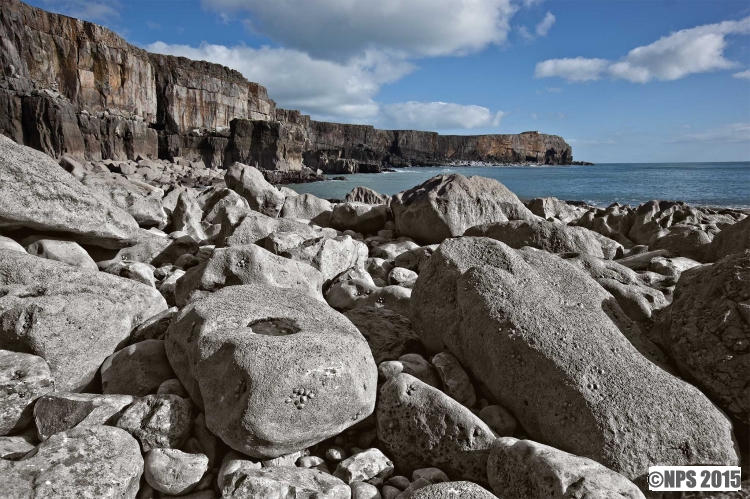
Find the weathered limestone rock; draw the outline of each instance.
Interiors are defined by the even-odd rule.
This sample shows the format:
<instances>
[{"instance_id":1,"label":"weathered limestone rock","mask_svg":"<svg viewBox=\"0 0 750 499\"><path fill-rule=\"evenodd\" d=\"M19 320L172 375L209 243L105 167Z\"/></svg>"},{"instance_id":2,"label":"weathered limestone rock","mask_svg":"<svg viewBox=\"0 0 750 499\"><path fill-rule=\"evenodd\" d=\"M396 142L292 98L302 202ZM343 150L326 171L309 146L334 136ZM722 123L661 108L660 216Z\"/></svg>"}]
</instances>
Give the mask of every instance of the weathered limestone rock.
<instances>
[{"instance_id":1,"label":"weathered limestone rock","mask_svg":"<svg viewBox=\"0 0 750 499\"><path fill-rule=\"evenodd\" d=\"M84 499L135 499L143 469L143 462L137 442L122 429L103 426L94 426L82 428L75 428L52 437L38 446L35 452L19 461L0 460L0 481L3 485L3 495L8 499L25 499L31 497L43 497L53 499L68 499L72 497Z\"/></svg>"},{"instance_id":2,"label":"weathered limestone rock","mask_svg":"<svg viewBox=\"0 0 750 499\"><path fill-rule=\"evenodd\" d=\"M467 236L488 237L502 242L513 248L519 249L528 246L554 253L580 253L600 258L612 259L622 253L622 246L614 240L582 227L569 226L543 220L515 220L504 222L496 222L473 227L468 229L463 235Z\"/></svg>"},{"instance_id":3,"label":"weathered limestone rock","mask_svg":"<svg viewBox=\"0 0 750 499\"><path fill-rule=\"evenodd\" d=\"M400 267L396 267L388 274L388 283L392 285L396 285L411 289L416 282L418 275L416 272Z\"/></svg>"},{"instance_id":4,"label":"weathered limestone rock","mask_svg":"<svg viewBox=\"0 0 750 499\"><path fill-rule=\"evenodd\" d=\"M290 499L351 499L351 488L339 479L327 473L314 469L290 467L276 467L257 469L241 467L220 477L219 484L223 499L248 499L259 498Z\"/></svg>"},{"instance_id":5,"label":"weathered limestone rock","mask_svg":"<svg viewBox=\"0 0 750 499\"><path fill-rule=\"evenodd\" d=\"M185 495L194 490L208 468L208 457L202 454L189 454L176 449L157 448L146 453L144 461L144 473L147 483L156 490L167 494L178 495Z\"/></svg>"},{"instance_id":6,"label":"weathered limestone rock","mask_svg":"<svg viewBox=\"0 0 750 499\"><path fill-rule=\"evenodd\" d=\"M671 357L686 378L692 380L725 410L746 424L750 424L750 389L747 384L750 377L750 249L725 257L713 264L694 268L683 273L675 290L675 298L669 311L670 323L665 340Z\"/></svg>"},{"instance_id":7,"label":"weathered limestone rock","mask_svg":"<svg viewBox=\"0 0 750 499\"><path fill-rule=\"evenodd\" d=\"M303 449L339 433L369 415L374 409L377 371L366 341L349 321L320 301L299 291L256 285L227 287L185 308L169 327L166 336L167 355L176 374L198 406L205 410L207 427L232 448L254 457L275 457Z\"/></svg>"},{"instance_id":8,"label":"weathered limestone rock","mask_svg":"<svg viewBox=\"0 0 750 499\"><path fill-rule=\"evenodd\" d=\"M274 218L255 212L244 213L242 219L231 231L225 242L226 246L236 246L252 244L256 243L273 234L282 233L291 233L299 235L305 239L309 239L320 235L315 229L305 224L292 219L278 218Z\"/></svg>"},{"instance_id":9,"label":"weathered limestone rock","mask_svg":"<svg viewBox=\"0 0 750 499\"><path fill-rule=\"evenodd\" d=\"M130 432L139 442L144 453L157 448L179 448L188 437L192 420L192 409L191 402L176 395L147 395L134 403L126 409L117 422L116 426Z\"/></svg>"},{"instance_id":10,"label":"weathered limestone rock","mask_svg":"<svg viewBox=\"0 0 750 499\"><path fill-rule=\"evenodd\" d=\"M78 392L90 382L104 359L129 338L130 331L148 318L167 308L164 300L154 288L104 273L82 270L65 264L12 251L0 251L0 286L4 287L5 293L0 299L0 348L24 351L38 355L46 360L54 377L56 390Z\"/></svg>"},{"instance_id":11,"label":"weathered limestone rock","mask_svg":"<svg viewBox=\"0 0 750 499\"><path fill-rule=\"evenodd\" d=\"M551 497L599 497L631 499L645 499L643 495L636 485L623 476L610 470L593 460L581 457L529 440L519 440L509 437L498 438L493 444L488 464L488 478L494 492L501 499L547 499Z\"/></svg>"},{"instance_id":12,"label":"weathered limestone rock","mask_svg":"<svg viewBox=\"0 0 750 499\"><path fill-rule=\"evenodd\" d=\"M389 360L394 360L408 353L424 353L424 349L418 338L411 330L410 320L403 316L383 308L364 307L347 311L343 314L352 322L363 335L368 342L376 364Z\"/></svg>"},{"instance_id":13,"label":"weathered limestone rock","mask_svg":"<svg viewBox=\"0 0 750 499\"><path fill-rule=\"evenodd\" d=\"M345 201L348 203L364 203L372 205L389 205L391 197L383 194L380 194L369 188L362 186L358 186L346 195Z\"/></svg>"},{"instance_id":14,"label":"weathered limestone rock","mask_svg":"<svg viewBox=\"0 0 750 499\"><path fill-rule=\"evenodd\" d=\"M171 264L184 254L195 254L198 250L198 243L190 236L184 233L176 232L169 236L160 235L148 230L139 229L135 236L136 243L132 246L118 250L98 251L91 254L101 270L114 263L122 261L134 261L148 264L158 267L167 263Z\"/></svg>"},{"instance_id":15,"label":"weathered limestone rock","mask_svg":"<svg viewBox=\"0 0 750 499\"><path fill-rule=\"evenodd\" d=\"M333 209L333 205L328 201L307 193L291 197L287 196L284 203L280 216L284 218L309 220L322 227L329 227L331 223L331 217Z\"/></svg>"},{"instance_id":16,"label":"weathered limestone rock","mask_svg":"<svg viewBox=\"0 0 750 499\"><path fill-rule=\"evenodd\" d=\"M131 345L108 357L101 366L102 389L104 394L119 394L132 395L138 397L154 393L164 381L171 379L175 377L167 358L163 340L149 339Z\"/></svg>"},{"instance_id":17,"label":"weathered limestone rock","mask_svg":"<svg viewBox=\"0 0 750 499\"><path fill-rule=\"evenodd\" d=\"M104 395L55 392L40 397L34 407L33 415L38 438L43 441L58 433L64 432L76 427L116 424L124 409L134 402L134 397L127 395Z\"/></svg>"},{"instance_id":18,"label":"weathered limestone rock","mask_svg":"<svg viewBox=\"0 0 750 499\"><path fill-rule=\"evenodd\" d=\"M72 241L68 241L35 236L24 239L26 250L29 254L43 258L62 262L83 269L97 271L98 267L94 261L84 249L78 244Z\"/></svg>"},{"instance_id":19,"label":"weathered limestone rock","mask_svg":"<svg viewBox=\"0 0 750 499\"><path fill-rule=\"evenodd\" d=\"M496 496L477 484L470 482L460 481L454 482L447 482L429 485L419 489L412 494L410 499L496 499Z\"/></svg>"},{"instance_id":20,"label":"weathered limestone rock","mask_svg":"<svg viewBox=\"0 0 750 499\"><path fill-rule=\"evenodd\" d=\"M307 240L301 245L281 252L280 256L308 264L321 272L327 281L353 267L364 267L368 254L366 244L352 239L349 235L332 238L323 236Z\"/></svg>"},{"instance_id":21,"label":"weathered limestone rock","mask_svg":"<svg viewBox=\"0 0 750 499\"><path fill-rule=\"evenodd\" d=\"M394 472L393 464L378 448L371 448L355 454L350 457L343 460L337 465L334 475L348 484L358 481L367 481L377 476L384 479L388 478Z\"/></svg>"},{"instance_id":22,"label":"weathered limestone rock","mask_svg":"<svg viewBox=\"0 0 750 499\"><path fill-rule=\"evenodd\" d=\"M196 242L200 243L208 238L202 220L204 214L196 199L195 199L186 192L183 192L179 197L171 217L173 230L184 232L193 238Z\"/></svg>"},{"instance_id":23,"label":"weathered limestone rock","mask_svg":"<svg viewBox=\"0 0 750 499\"><path fill-rule=\"evenodd\" d=\"M304 262L296 261L275 255L256 245L247 245L215 250L210 258L201 264L188 270L177 282L175 296L177 305L182 307L226 286L258 284L300 291L322 301L322 286L325 279L321 272Z\"/></svg>"},{"instance_id":24,"label":"weathered limestone rock","mask_svg":"<svg viewBox=\"0 0 750 499\"><path fill-rule=\"evenodd\" d=\"M553 218L561 221L566 224L571 222L581 217L587 211L583 208L571 205L554 197L543 197L541 198L536 198L530 201L527 206L532 213L546 220Z\"/></svg>"},{"instance_id":25,"label":"weathered limestone rock","mask_svg":"<svg viewBox=\"0 0 750 499\"><path fill-rule=\"evenodd\" d=\"M0 135L0 227L15 228L27 227L42 232L64 233L72 239L79 242L111 248L125 247L132 242L138 227L136 221L127 213L100 195L84 186L49 157L42 153L15 143L7 137Z\"/></svg>"},{"instance_id":26,"label":"weathered limestone rock","mask_svg":"<svg viewBox=\"0 0 750 499\"><path fill-rule=\"evenodd\" d=\"M163 190L135 179L127 179L122 175L107 173L86 173L79 180L83 185L109 199L113 205L119 207L128 213L142 226L153 226L167 223L167 215L162 206Z\"/></svg>"},{"instance_id":27,"label":"weathered limestone rock","mask_svg":"<svg viewBox=\"0 0 750 499\"><path fill-rule=\"evenodd\" d=\"M615 240L621 244L626 248L632 247L634 243L627 237L632 226L635 216L634 211L628 206L623 206L615 203L605 209L595 208L591 209L579 218L568 223L573 226L583 227Z\"/></svg>"},{"instance_id":28,"label":"weathered limestone rock","mask_svg":"<svg viewBox=\"0 0 750 499\"><path fill-rule=\"evenodd\" d=\"M506 409L499 405L488 405L479 411L478 416L499 436L513 436L517 427L517 422L513 415Z\"/></svg>"},{"instance_id":29,"label":"weathered limestone rock","mask_svg":"<svg viewBox=\"0 0 750 499\"><path fill-rule=\"evenodd\" d=\"M0 250L5 250L22 252L26 252L25 248L13 239L4 236L0 236Z\"/></svg>"},{"instance_id":30,"label":"weathered limestone rock","mask_svg":"<svg viewBox=\"0 0 750 499\"><path fill-rule=\"evenodd\" d=\"M103 272L127 279L155 288L155 279L153 267L146 263L130 261L126 261L114 262L103 269Z\"/></svg>"},{"instance_id":31,"label":"weathered limestone rock","mask_svg":"<svg viewBox=\"0 0 750 499\"><path fill-rule=\"evenodd\" d=\"M745 219L725 228L715 236L706 250L703 260L704 264L716 261L728 255L742 252L750 247L750 216Z\"/></svg>"},{"instance_id":32,"label":"weathered limestone rock","mask_svg":"<svg viewBox=\"0 0 750 499\"><path fill-rule=\"evenodd\" d=\"M352 230L361 234L375 234L384 227L390 215L390 209L385 205L380 204L376 205L347 202L336 205L333 209L331 217L331 226L339 230Z\"/></svg>"},{"instance_id":33,"label":"weathered limestone rock","mask_svg":"<svg viewBox=\"0 0 750 499\"><path fill-rule=\"evenodd\" d=\"M511 191L495 180L476 176L468 178L457 174L438 175L418 186L393 196L391 204L395 220L397 234L410 237L421 244L441 243L446 238L460 236L469 228L486 223L513 220L531 220L536 218Z\"/></svg>"},{"instance_id":34,"label":"weathered limestone rock","mask_svg":"<svg viewBox=\"0 0 750 499\"><path fill-rule=\"evenodd\" d=\"M379 440L400 471L417 469L431 466L438 467L452 477L483 483L487 483L487 461L490 446L495 437L490 429L469 410L440 391L407 374L399 374L389 380L380 390L377 409L377 432Z\"/></svg>"},{"instance_id":35,"label":"weathered limestone rock","mask_svg":"<svg viewBox=\"0 0 750 499\"><path fill-rule=\"evenodd\" d=\"M23 430L30 421L34 402L41 396L53 390L54 384L48 364L40 357L24 353L0 350L0 435L5 435Z\"/></svg>"},{"instance_id":36,"label":"weathered limestone rock","mask_svg":"<svg viewBox=\"0 0 750 499\"><path fill-rule=\"evenodd\" d=\"M427 261L434 251L437 249L438 245L429 245L412 249L398 255L393 262L396 267L401 267L419 273L425 265Z\"/></svg>"},{"instance_id":37,"label":"weathered limestone rock","mask_svg":"<svg viewBox=\"0 0 750 499\"><path fill-rule=\"evenodd\" d=\"M442 382L443 389L450 397L468 407L473 407L476 402L476 397L474 388L468 376L456 358L451 354L447 352L442 352L432 357L432 362Z\"/></svg>"},{"instance_id":38,"label":"weathered limestone rock","mask_svg":"<svg viewBox=\"0 0 750 499\"><path fill-rule=\"evenodd\" d=\"M268 216L274 217L278 217L284 204L285 200L284 195L279 192L274 186L268 183L258 169L241 163L236 163L229 167L225 176L225 180L229 188L234 190L247 200L252 209Z\"/></svg>"},{"instance_id":39,"label":"weathered limestone rock","mask_svg":"<svg viewBox=\"0 0 750 499\"><path fill-rule=\"evenodd\" d=\"M729 420L701 392L648 361L633 347L603 308L606 304L596 296L597 290L586 283L590 278L557 257L537 250L514 250L492 239L466 237L445 242L433 255L414 289L413 308L414 329L429 349L444 345L492 393L499 403L511 411L529 436L560 449L593 459L633 480L646 475L649 464L732 463L738 460ZM678 440L687 451L674 448Z\"/></svg>"},{"instance_id":40,"label":"weathered limestone rock","mask_svg":"<svg viewBox=\"0 0 750 499\"><path fill-rule=\"evenodd\" d=\"M0 459L11 461L16 461L20 459L30 452L35 448L35 440L28 434L0 437Z\"/></svg>"},{"instance_id":41,"label":"weathered limestone rock","mask_svg":"<svg viewBox=\"0 0 750 499\"><path fill-rule=\"evenodd\" d=\"M408 240L401 240L381 243L374 247L370 253L370 256L376 258L382 258L386 260L393 261L402 254L420 248L415 242Z\"/></svg>"}]
</instances>

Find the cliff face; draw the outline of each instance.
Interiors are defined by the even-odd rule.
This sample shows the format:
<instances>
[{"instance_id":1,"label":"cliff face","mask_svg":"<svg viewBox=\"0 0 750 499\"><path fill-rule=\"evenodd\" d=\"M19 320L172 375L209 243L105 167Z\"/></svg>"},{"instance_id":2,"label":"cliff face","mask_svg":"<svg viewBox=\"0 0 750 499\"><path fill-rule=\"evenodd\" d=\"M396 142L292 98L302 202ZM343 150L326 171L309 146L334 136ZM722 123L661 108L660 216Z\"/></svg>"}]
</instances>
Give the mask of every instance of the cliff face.
<instances>
[{"instance_id":1,"label":"cliff face","mask_svg":"<svg viewBox=\"0 0 750 499\"><path fill-rule=\"evenodd\" d=\"M133 46L106 28L32 7L17 0L2 0L0 7L0 63L0 133L57 158L65 154L89 160L182 157L214 167L226 166L238 160L269 170L295 171L304 165L333 173L376 171L389 166L430 165L472 161L565 164L572 162L571 148L562 138L533 132L516 135L442 136L432 132L379 130L369 126L316 122L296 111L278 110L263 86L248 81L238 72L216 64L150 53Z\"/></svg>"}]
</instances>

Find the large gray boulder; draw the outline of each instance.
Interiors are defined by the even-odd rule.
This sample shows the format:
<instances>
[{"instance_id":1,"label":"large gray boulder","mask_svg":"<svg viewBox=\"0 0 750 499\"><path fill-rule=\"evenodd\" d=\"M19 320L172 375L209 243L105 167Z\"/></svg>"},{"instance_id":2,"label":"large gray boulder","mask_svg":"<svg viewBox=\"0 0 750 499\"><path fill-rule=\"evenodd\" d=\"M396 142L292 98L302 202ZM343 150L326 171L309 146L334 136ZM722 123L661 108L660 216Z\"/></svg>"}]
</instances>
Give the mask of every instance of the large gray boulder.
<instances>
[{"instance_id":1,"label":"large gray boulder","mask_svg":"<svg viewBox=\"0 0 750 499\"><path fill-rule=\"evenodd\" d=\"M491 393L500 404L510 410L530 437L559 449L597 461L632 480L645 477L650 465L689 465L709 462L733 465L738 459L730 421L698 389L671 375L640 354L602 307L607 304L595 296L598 286L589 277L555 255L535 250L514 250L492 239L466 237L447 241L432 255L414 290L412 302L414 330L428 347L445 346ZM613 313L620 308L613 304L608 312Z\"/></svg>"},{"instance_id":2,"label":"large gray boulder","mask_svg":"<svg viewBox=\"0 0 750 499\"><path fill-rule=\"evenodd\" d=\"M362 186L358 186L354 188L346 195L345 200L348 203L364 203L372 205L386 205L390 204L391 197L384 194L381 194L369 188Z\"/></svg>"},{"instance_id":3,"label":"large gray boulder","mask_svg":"<svg viewBox=\"0 0 750 499\"><path fill-rule=\"evenodd\" d=\"M278 233L292 233L297 234L305 239L309 239L321 235L314 228L304 223L292 219L278 218L274 218L255 212L250 212L243 215L242 219L235 227L231 229L231 233L222 243L229 247L245 245L257 243L270 235ZM229 216L233 215L230 211Z\"/></svg>"},{"instance_id":4,"label":"large gray boulder","mask_svg":"<svg viewBox=\"0 0 750 499\"><path fill-rule=\"evenodd\" d=\"M714 262L728 255L742 252L750 247L750 216L743 220L725 228L715 236L706 250L704 255L703 262L707 263Z\"/></svg>"},{"instance_id":5,"label":"large gray boulder","mask_svg":"<svg viewBox=\"0 0 750 499\"><path fill-rule=\"evenodd\" d=\"M163 190L141 181L134 179L128 179L121 175L109 173L86 173L78 178L81 183L90 189L99 193L104 197L110 199L113 204L121 208L128 213L142 226L153 226L167 223L167 215L162 206Z\"/></svg>"},{"instance_id":6,"label":"large gray boulder","mask_svg":"<svg viewBox=\"0 0 750 499\"><path fill-rule=\"evenodd\" d=\"M460 236L470 227L490 222L514 220L531 220L536 218L510 190L495 180L477 176L467 178L462 175L452 174L436 176L413 188L393 196L391 203L397 233L402 236L407 236L422 244L440 243L446 238Z\"/></svg>"},{"instance_id":7,"label":"large gray boulder","mask_svg":"<svg viewBox=\"0 0 750 499\"><path fill-rule=\"evenodd\" d=\"M346 311L344 314L357 328L367 340L377 365L387 360L395 360L408 353L423 353L424 349L418 337L412 332L410 322L406 317L384 308L365 307Z\"/></svg>"},{"instance_id":8,"label":"large gray boulder","mask_svg":"<svg viewBox=\"0 0 750 499\"><path fill-rule=\"evenodd\" d=\"M0 136L0 227L13 228L30 228L40 232L64 233L75 241L111 248L117 248L130 245L139 226L131 215L115 205L107 198L81 184L77 179L68 173L47 155L16 143L4 136Z\"/></svg>"},{"instance_id":9,"label":"large gray boulder","mask_svg":"<svg viewBox=\"0 0 750 499\"><path fill-rule=\"evenodd\" d=\"M290 499L351 499L351 490L349 486L339 479L327 473L314 469L291 467L275 467L256 469L248 467L237 466L219 477L218 485L223 499L253 499L257 498Z\"/></svg>"},{"instance_id":10,"label":"large gray boulder","mask_svg":"<svg viewBox=\"0 0 750 499\"><path fill-rule=\"evenodd\" d=\"M284 218L309 220L318 225L324 227L330 226L333 205L329 201L317 197L311 194L307 193L296 196L287 196L284 201L283 207L280 216Z\"/></svg>"},{"instance_id":11,"label":"large gray boulder","mask_svg":"<svg viewBox=\"0 0 750 499\"><path fill-rule=\"evenodd\" d=\"M644 495L637 486L623 476L590 459L576 456L530 440L520 440L509 437L497 438L492 446L488 466L489 483L499 499L547 499L555 497L579 498L644 499Z\"/></svg>"},{"instance_id":12,"label":"large gray boulder","mask_svg":"<svg viewBox=\"0 0 750 499\"><path fill-rule=\"evenodd\" d=\"M579 218L585 214L587 210L579 206L574 206L569 204L554 197L543 197L541 198L536 198L527 203L527 206L532 213L546 220L553 218L558 220L566 224L571 222Z\"/></svg>"},{"instance_id":13,"label":"large gray boulder","mask_svg":"<svg viewBox=\"0 0 750 499\"><path fill-rule=\"evenodd\" d=\"M673 360L686 378L692 380L725 410L744 423L750 424L750 336L750 249L723 258L712 265L705 265L688 270L683 273L675 289L675 297L669 312L669 327L666 333L665 343Z\"/></svg>"},{"instance_id":14,"label":"large gray boulder","mask_svg":"<svg viewBox=\"0 0 750 499\"><path fill-rule=\"evenodd\" d=\"M257 284L253 286L230 286L186 307L172 323L166 334L167 353L171 364L181 382L198 406L205 410L207 427L232 448L254 457L276 457L303 449L337 434L371 414L374 408L377 377L377 369L365 339L347 319L320 301L296 290L275 288Z\"/></svg>"},{"instance_id":15,"label":"large gray boulder","mask_svg":"<svg viewBox=\"0 0 750 499\"><path fill-rule=\"evenodd\" d=\"M464 479L487 484L487 462L490 447L495 438L491 429L467 408L437 389L408 374L402 373L391 378L381 387L377 407L377 431L378 439L388 456L392 458L399 472L408 472L425 467L437 467L454 479Z\"/></svg>"},{"instance_id":16,"label":"large gray boulder","mask_svg":"<svg viewBox=\"0 0 750 499\"><path fill-rule=\"evenodd\" d=\"M182 307L226 286L259 284L301 291L322 301L322 285L325 280L322 273L308 264L275 255L257 245L250 244L215 250L210 258L197 266L190 269L177 281L175 296L177 305Z\"/></svg>"},{"instance_id":17,"label":"large gray boulder","mask_svg":"<svg viewBox=\"0 0 750 499\"><path fill-rule=\"evenodd\" d=\"M22 240L27 252L32 255L65 263L69 265L95 271L99 270L96 263L86 251L76 242L57 239L40 236L34 236Z\"/></svg>"},{"instance_id":18,"label":"large gray boulder","mask_svg":"<svg viewBox=\"0 0 750 499\"><path fill-rule=\"evenodd\" d=\"M198 242L190 236L181 232L176 232L169 236L143 229L139 229L134 236L135 241L133 246L116 250L109 250L103 249L94 251L88 250L101 270L115 263L125 261L132 261L146 263L158 267L164 264L173 263L181 256L185 254L194 254L199 250Z\"/></svg>"},{"instance_id":19,"label":"large gray boulder","mask_svg":"<svg viewBox=\"0 0 750 499\"><path fill-rule=\"evenodd\" d=\"M130 331L149 318L166 309L166 302L155 288L100 272L82 270L62 263L12 251L0 251L0 285L5 293L0 298L0 348L31 353L46 359L54 376L56 389L63 391L79 391L91 382L104 359L129 339Z\"/></svg>"},{"instance_id":20,"label":"large gray boulder","mask_svg":"<svg viewBox=\"0 0 750 499\"><path fill-rule=\"evenodd\" d=\"M285 200L285 196L272 185L266 181L262 174L257 168L239 163L235 163L229 167L225 176L225 180L227 187L235 191L247 200L252 209L266 215L273 217L279 216Z\"/></svg>"},{"instance_id":21,"label":"large gray boulder","mask_svg":"<svg viewBox=\"0 0 750 499\"><path fill-rule=\"evenodd\" d=\"M547 251L551 253L579 253L601 258L612 259L623 252L622 246L614 240L582 227L574 227L544 220L515 220L504 222L495 222L470 228L463 234L467 236L488 237L502 242L513 248L519 249L527 246Z\"/></svg>"},{"instance_id":22,"label":"large gray boulder","mask_svg":"<svg viewBox=\"0 0 750 499\"><path fill-rule=\"evenodd\" d=\"M341 230L350 230L362 234L375 234L384 227L390 216L390 209L385 205L380 204L374 205L362 203L347 202L336 205L333 209L331 220L331 226L336 229Z\"/></svg>"},{"instance_id":23,"label":"large gray boulder","mask_svg":"<svg viewBox=\"0 0 750 499\"><path fill-rule=\"evenodd\" d=\"M192 422L193 409L190 400L171 394L162 395L147 395L137 400L125 410L117 421L116 426L125 430L138 440L144 453L157 448L178 448L185 443L189 435Z\"/></svg>"},{"instance_id":24,"label":"large gray boulder","mask_svg":"<svg viewBox=\"0 0 750 499\"><path fill-rule=\"evenodd\" d=\"M279 252L280 256L308 264L322 273L327 282L348 269L355 267L363 268L368 256L367 245L346 235L333 238L325 236L308 239L299 245Z\"/></svg>"},{"instance_id":25,"label":"large gray boulder","mask_svg":"<svg viewBox=\"0 0 750 499\"><path fill-rule=\"evenodd\" d=\"M41 396L54 390L54 385L50 370L44 359L31 354L0 350L0 435L5 435L23 430L27 426L31 419L34 402Z\"/></svg>"},{"instance_id":26,"label":"large gray boulder","mask_svg":"<svg viewBox=\"0 0 750 499\"><path fill-rule=\"evenodd\" d=\"M107 394L121 394L139 397L155 393L161 384L165 381L175 377L167 358L163 340L148 339L133 344L118 351L105 359L100 369L102 384L102 393Z\"/></svg>"},{"instance_id":27,"label":"large gray boulder","mask_svg":"<svg viewBox=\"0 0 750 499\"><path fill-rule=\"evenodd\" d=\"M138 444L127 432L117 428L102 426L93 426L73 429L56 435L39 445L33 453L18 461L0 460L0 482L4 499L46 498L51 499L136 499L144 464Z\"/></svg>"}]
</instances>

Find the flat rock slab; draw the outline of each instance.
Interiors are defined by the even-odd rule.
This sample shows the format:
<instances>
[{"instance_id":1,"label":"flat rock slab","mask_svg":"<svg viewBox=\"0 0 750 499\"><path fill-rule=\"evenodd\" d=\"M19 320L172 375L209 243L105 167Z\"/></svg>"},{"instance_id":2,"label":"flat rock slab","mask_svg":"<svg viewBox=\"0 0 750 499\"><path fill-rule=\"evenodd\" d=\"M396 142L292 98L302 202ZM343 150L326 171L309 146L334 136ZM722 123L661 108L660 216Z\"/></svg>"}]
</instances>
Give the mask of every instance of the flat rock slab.
<instances>
[{"instance_id":1,"label":"flat rock slab","mask_svg":"<svg viewBox=\"0 0 750 499\"><path fill-rule=\"evenodd\" d=\"M644 499L644 495L636 485L623 476L590 459L579 457L533 441L504 437L498 439L493 443L488 464L488 476L494 492L501 499L546 499L554 497L595 497L625 499Z\"/></svg>"},{"instance_id":2,"label":"flat rock slab","mask_svg":"<svg viewBox=\"0 0 750 499\"><path fill-rule=\"evenodd\" d=\"M39 445L32 455L28 455L19 461L0 460L0 477L4 499L46 498L51 499L134 499L138 491L144 464L137 441L121 429L103 426L94 426L73 429L56 435Z\"/></svg>"},{"instance_id":3,"label":"flat rock slab","mask_svg":"<svg viewBox=\"0 0 750 499\"><path fill-rule=\"evenodd\" d=\"M47 155L16 143L4 136L0 136L0 226L12 228L25 227L51 233L65 233L76 241L110 248L124 247L131 243L138 228L138 224L131 215L115 205L107 198L83 185Z\"/></svg>"},{"instance_id":4,"label":"flat rock slab","mask_svg":"<svg viewBox=\"0 0 750 499\"><path fill-rule=\"evenodd\" d=\"M234 450L256 457L272 458L298 451L340 433L372 413L375 403L377 370L367 342L346 318L315 298L293 290L256 285L227 287L185 308L171 324L166 334L167 355L176 374L199 407L205 408L207 427Z\"/></svg>"},{"instance_id":5,"label":"flat rock slab","mask_svg":"<svg viewBox=\"0 0 750 499\"><path fill-rule=\"evenodd\" d=\"M249 499L262 498L285 499L351 499L351 488L339 479L319 470L291 467L271 467L273 468L253 469L241 468L222 477L219 485L224 499Z\"/></svg>"},{"instance_id":6,"label":"flat rock slab","mask_svg":"<svg viewBox=\"0 0 750 499\"><path fill-rule=\"evenodd\" d=\"M123 411L136 400L131 396L123 395L105 395L55 392L40 397L34 406L34 421L38 437L43 441L58 433L77 427L103 425L115 425Z\"/></svg>"},{"instance_id":7,"label":"flat rock slab","mask_svg":"<svg viewBox=\"0 0 750 499\"><path fill-rule=\"evenodd\" d=\"M176 395L148 395L138 400L126 409L117 422L117 427L124 429L134 436L140 443L144 452L159 448L178 448L187 440L192 423L192 405L190 401Z\"/></svg>"},{"instance_id":8,"label":"flat rock slab","mask_svg":"<svg viewBox=\"0 0 750 499\"><path fill-rule=\"evenodd\" d=\"M104 359L128 340L131 330L150 317L167 308L165 300L156 289L125 279L100 272L84 270L62 263L12 251L0 250L0 287L4 292L0 298L0 315L2 322L0 348L29 352L46 359L54 376L56 389L62 391L80 391L91 382Z\"/></svg>"},{"instance_id":9,"label":"flat rock slab","mask_svg":"<svg viewBox=\"0 0 750 499\"><path fill-rule=\"evenodd\" d=\"M472 482L460 481L455 482L447 482L430 485L419 489L412 494L410 499L497 499L497 497L482 487Z\"/></svg>"}]
</instances>

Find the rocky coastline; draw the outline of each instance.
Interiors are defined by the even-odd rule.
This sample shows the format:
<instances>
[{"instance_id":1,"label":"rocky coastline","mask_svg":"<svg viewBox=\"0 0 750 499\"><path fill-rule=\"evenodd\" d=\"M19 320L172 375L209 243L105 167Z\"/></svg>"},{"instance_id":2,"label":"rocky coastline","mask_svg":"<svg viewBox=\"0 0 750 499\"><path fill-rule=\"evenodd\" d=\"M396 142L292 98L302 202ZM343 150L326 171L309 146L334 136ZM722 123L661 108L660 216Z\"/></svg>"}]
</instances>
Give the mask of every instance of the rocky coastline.
<instances>
[{"instance_id":1,"label":"rocky coastline","mask_svg":"<svg viewBox=\"0 0 750 499\"><path fill-rule=\"evenodd\" d=\"M263 86L246 80L240 73L216 64L151 53L131 45L106 28L32 7L18 0L4 0L0 6L0 37L8 42L0 45L0 133L58 159L66 155L81 162L181 159L207 169L227 168L237 161L274 172L273 178L294 177L305 168L330 174L364 173L402 166L448 165L461 162L563 164L572 163L572 149L561 137L531 132L512 135L446 136L431 132L403 130L380 130L370 126L318 122L298 111L278 109Z\"/></svg>"},{"instance_id":2,"label":"rocky coastline","mask_svg":"<svg viewBox=\"0 0 750 499\"><path fill-rule=\"evenodd\" d=\"M549 486L577 497L654 497L644 482L649 465L743 464L743 486L749 487L750 402L745 386L750 374L750 217L744 212L661 201L602 209L545 197L523 202L495 179L441 174L391 197L358 186L339 204L271 185L257 168L237 162L225 171L207 169L200 182L163 189L142 170L160 171L159 164L138 166L132 174L123 163L92 170L65 156L61 161L0 136L0 476L4 497L249 499L314 497L336 499L549 498ZM672 443L685 441L690 453Z\"/></svg>"}]
</instances>

